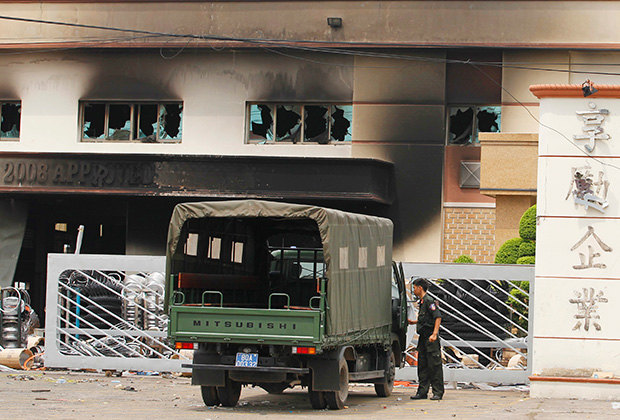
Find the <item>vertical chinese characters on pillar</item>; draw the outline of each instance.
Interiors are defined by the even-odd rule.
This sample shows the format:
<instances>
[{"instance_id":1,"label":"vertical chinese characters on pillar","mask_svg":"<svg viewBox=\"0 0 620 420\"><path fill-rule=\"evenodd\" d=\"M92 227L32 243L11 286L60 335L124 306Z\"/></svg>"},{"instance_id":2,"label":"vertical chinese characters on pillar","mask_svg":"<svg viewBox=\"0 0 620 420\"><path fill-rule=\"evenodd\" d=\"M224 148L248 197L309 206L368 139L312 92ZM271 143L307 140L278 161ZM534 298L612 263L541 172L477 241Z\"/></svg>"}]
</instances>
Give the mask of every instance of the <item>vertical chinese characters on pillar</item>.
<instances>
[{"instance_id":1,"label":"vertical chinese characters on pillar","mask_svg":"<svg viewBox=\"0 0 620 420\"><path fill-rule=\"evenodd\" d=\"M587 262L585 254L581 252L579 254L580 264L572 266L576 270L594 268L605 269L606 265L602 263L595 263L594 260L602 255L598 252L594 252L594 248L592 244L587 244L588 254ZM580 240L571 247L571 251L574 251L584 245L589 238L593 238L596 245L605 252L613 252L612 248L605 244L594 231L593 226L588 226L588 231Z\"/></svg>"},{"instance_id":2,"label":"vertical chinese characters on pillar","mask_svg":"<svg viewBox=\"0 0 620 420\"><path fill-rule=\"evenodd\" d=\"M577 135L573 135L573 140L589 140L589 144L587 144L583 147L590 153L593 152L596 145L595 140L606 140L610 139L610 135L603 132L602 124L605 119L604 115L609 115L609 110L605 109L597 109L596 104L589 102L589 110L580 111L576 111L577 115L582 117L584 126L582 129L587 134Z\"/></svg>"},{"instance_id":3,"label":"vertical chinese characters on pillar","mask_svg":"<svg viewBox=\"0 0 620 420\"><path fill-rule=\"evenodd\" d=\"M596 294L594 288L582 288L583 292L574 291L576 298L572 299L569 299L569 302L577 305L577 314L573 317L578 320L573 329L573 331L580 329L583 325L585 332L590 330L590 321L598 332L602 329L601 325L596 321L600 319L600 315L596 314L598 307L598 303L607 303L608 299L604 297L604 292L600 291Z\"/></svg>"},{"instance_id":4,"label":"vertical chinese characters on pillar","mask_svg":"<svg viewBox=\"0 0 620 420\"><path fill-rule=\"evenodd\" d=\"M610 184L603 171L598 171L598 179L596 179L590 166L572 167L572 173L571 184L566 199L572 194L574 203L584 206L586 210L590 207L604 213L609 204L606 199Z\"/></svg>"}]
</instances>

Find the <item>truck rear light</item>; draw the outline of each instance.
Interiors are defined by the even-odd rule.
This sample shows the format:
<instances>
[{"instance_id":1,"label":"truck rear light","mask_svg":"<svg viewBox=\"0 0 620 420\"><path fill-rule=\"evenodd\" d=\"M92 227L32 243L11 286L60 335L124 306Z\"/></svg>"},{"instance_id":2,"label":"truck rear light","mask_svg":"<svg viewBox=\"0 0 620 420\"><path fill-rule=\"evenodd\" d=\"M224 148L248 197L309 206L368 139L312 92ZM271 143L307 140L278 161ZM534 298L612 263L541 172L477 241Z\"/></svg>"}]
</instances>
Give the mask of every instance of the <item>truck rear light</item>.
<instances>
[{"instance_id":1,"label":"truck rear light","mask_svg":"<svg viewBox=\"0 0 620 420\"><path fill-rule=\"evenodd\" d=\"M308 354L312 355L316 354L316 348L314 347L292 347L292 353L295 354Z\"/></svg>"},{"instance_id":2,"label":"truck rear light","mask_svg":"<svg viewBox=\"0 0 620 420\"><path fill-rule=\"evenodd\" d=\"M176 342L175 344L175 348L178 349L187 349L192 350L196 348L195 343L185 342Z\"/></svg>"}]
</instances>

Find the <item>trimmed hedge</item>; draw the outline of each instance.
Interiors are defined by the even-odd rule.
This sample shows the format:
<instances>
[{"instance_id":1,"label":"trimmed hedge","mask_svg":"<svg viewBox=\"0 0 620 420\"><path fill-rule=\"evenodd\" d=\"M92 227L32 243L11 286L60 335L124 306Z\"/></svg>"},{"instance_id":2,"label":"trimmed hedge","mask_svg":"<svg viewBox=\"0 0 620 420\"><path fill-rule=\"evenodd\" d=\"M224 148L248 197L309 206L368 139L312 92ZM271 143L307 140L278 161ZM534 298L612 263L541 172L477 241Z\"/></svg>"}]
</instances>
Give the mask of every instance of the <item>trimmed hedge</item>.
<instances>
[{"instance_id":1,"label":"trimmed hedge","mask_svg":"<svg viewBox=\"0 0 620 420\"><path fill-rule=\"evenodd\" d=\"M535 255L536 246L534 242L526 241L525 241L520 245L519 246L518 253L518 257L533 256Z\"/></svg>"},{"instance_id":2,"label":"trimmed hedge","mask_svg":"<svg viewBox=\"0 0 620 420\"><path fill-rule=\"evenodd\" d=\"M532 241L536 241L536 205L532 205L529 209L525 211L520 220L519 227L519 236L523 239Z\"/></svg>"},{"instance_id":3,"label":"trimmed hedge","mask_svg":"<svg viewBox=\"0 0 620 420\"><path fill-rule=\"evenodd\" d=\"M476 263L470 256L466 255L462 255L460 256L454 260L454 263L468 263L466 264Z\"/></svg>"},{"instance_id":4,"label":"trimmed hedge","mask_svg":"<svg viewBox=\"0 0 620 420\"><path fill-rule=\"evenodd\" d=\"M535 264L535 256L525 256L518 258L516 262L518 264Z\"/></svg>"},{"instance_id":5,"label":"trimmed hedge","mask_svg":"<svg viewBox=\"0 0 620 420\"><path fill-rule=\"evenodd\" d=\"M499 264L516 264L517 260L519 257L519 246L525 241L521 238L514 238L506 241L500 248L497 253L495 257L494 263Z\"/></svg>"}]
</instances>

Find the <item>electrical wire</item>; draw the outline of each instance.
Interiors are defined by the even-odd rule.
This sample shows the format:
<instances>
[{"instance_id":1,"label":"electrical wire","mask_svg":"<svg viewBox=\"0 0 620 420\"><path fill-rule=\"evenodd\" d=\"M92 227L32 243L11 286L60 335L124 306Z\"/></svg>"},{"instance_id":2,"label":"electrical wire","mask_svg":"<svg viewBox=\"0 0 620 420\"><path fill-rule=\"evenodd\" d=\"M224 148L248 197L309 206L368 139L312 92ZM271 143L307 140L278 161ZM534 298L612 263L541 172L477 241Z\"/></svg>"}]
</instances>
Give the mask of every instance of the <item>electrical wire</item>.
<instances>
[{"instance_id":1,"label":"electrical wire","mask_svg":"<svg viewBox=\"0 0 620 420\"><path fill-rule=\"evenodd\" d=\"M274 47L289 48L297 50L334 54L396 59L403 60L433 62L447 64L473 64L481 66L499 67L535 71L614 76L620 76L620 72L589 71L526 66L519 63L509 63L450 59L367 52L356 50L349 50L337 48L315 47L310 45L349 45L361 48L387 48L404 47L413 48L422 46L427 48L434 47L428 44L368 43L333 41L286 40L280 39L231 37L212 35L180 34L104 26L46 20L0 15L0 19L20 22L64 26L98 30L139 34L145 37L164 37L176 39L182 39L214 41L223 41L253 44L259 47ZM291 58L314 62L318 64L342 66L348 66L343 64L317 61L288 55L278 52ZM407 66L372 66L372 68L401 68ZM118 42L119 38L112 41L99 40L100 43L111 42ZM573 65L596 65L591 63L576 63ZM436 45L443 49L451 47L450 45ZM177 56L186 48L184 47L171 59ZM452 45L452 47L465 48L462 46ZM123 39L127 41L140 37ZM598 65L614 65L608 63ZM162 53L162 58L167 58ZM265 48L271 52L275 51Z\"/></svg>"},{"instance_id":2,"label":"electrical wire","mask_svg":"<svg viewBox=\"0 0 620 420\"><path fill-rule=\"evenodd\" d=\"M490 79L491 81L497 85L505 92L517 103L526 110L530 117L536 121L539 125L552 131L558 134L565 140L579 151L588 158L590 158L604 166L607 166L615 169L620 170L620 167L609 163L604 162L599 158L593 156L583 149L576 144L564 134L558 130L548 125L541 122L537 117L532 114L530 110L509 91L501 84L494 79L489 75L473 63L470 63L470 65L482 73L486 77Z\"/></svg>"},{"instance_id":3,"label":"electrical wire","mask_svg":"<svg viewBox=\"0 0 620 420\"><path fill-rule=\"evenodd\" d=\"M210 35L180 34L103 26L17 17L0 15L0 19L30 23L65 26L90 29L138 34L141 36L109 39L101 39L93 42L101 44L139 39L164 37L175 39L187 39L187 43L171 57L163 55L163 46L160 50L160 56L165 59L172 59L180 55L193 40L230 41L254 44L267 51L294 59L312 62L316 64L354 67L353 65L321 61L293 55L274 49L276 47L302 51L366 57L447 64L455 64L470 65L479 71L497 85L517 103L541 126L558 134L587 157L592 159L603 165L620 170L618 166L604 162L597 158L587 153L557 129L543 123L531 113L529 109L501 84L479 67L497 67L523 70L613 76L620 76L618 72L608 72L526 66L519 63L510 63L482 61L462 60L404 55L400 54L391 54L336 48L313 47L309 45L333 45L354 44L359 46L359 43L324 41L290 40L259 38L230 37ZM393 47L400 46L415 47L415 45L406 44L364 43L363 47ZM384 68L402 68L408 66L355 66L355 67ZM594 65L590 63L571 63L571 65ZM93 41L78 41L92 46ZM615 65L611 63L601 63L600 65ZM74 46L70 48L81 48ZM63 49L53 49L57 51Z\"/></svg>"}]
</instances>

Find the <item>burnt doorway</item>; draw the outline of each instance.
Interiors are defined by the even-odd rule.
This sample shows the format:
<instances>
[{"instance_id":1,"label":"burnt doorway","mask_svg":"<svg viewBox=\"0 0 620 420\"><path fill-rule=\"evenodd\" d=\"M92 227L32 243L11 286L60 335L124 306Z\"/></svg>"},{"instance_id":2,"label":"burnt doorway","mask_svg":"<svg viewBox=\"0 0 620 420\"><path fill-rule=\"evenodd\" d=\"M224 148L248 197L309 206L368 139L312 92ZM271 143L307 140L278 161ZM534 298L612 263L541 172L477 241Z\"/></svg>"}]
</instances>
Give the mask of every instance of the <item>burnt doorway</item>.
<instances>
[{"instance_id":1,"label":"burnt doorway","mask_svg":"<svg viewBox=\"0 0 620 420\"><path fill-rule=\"evenodd\" d=\"M33 308L39 316L42 326L45 318L44 311L46 290L47 254L52 253L75 252L78 234L78 228L81 224L84 228L80 254L115 254L124 255L126 250L127 212L127 199L114 197L48 196L39 196L28 200L28 219L14 278L14 284L19 287L25 287L29 292Z\"/></svg>"}]
</instances>

